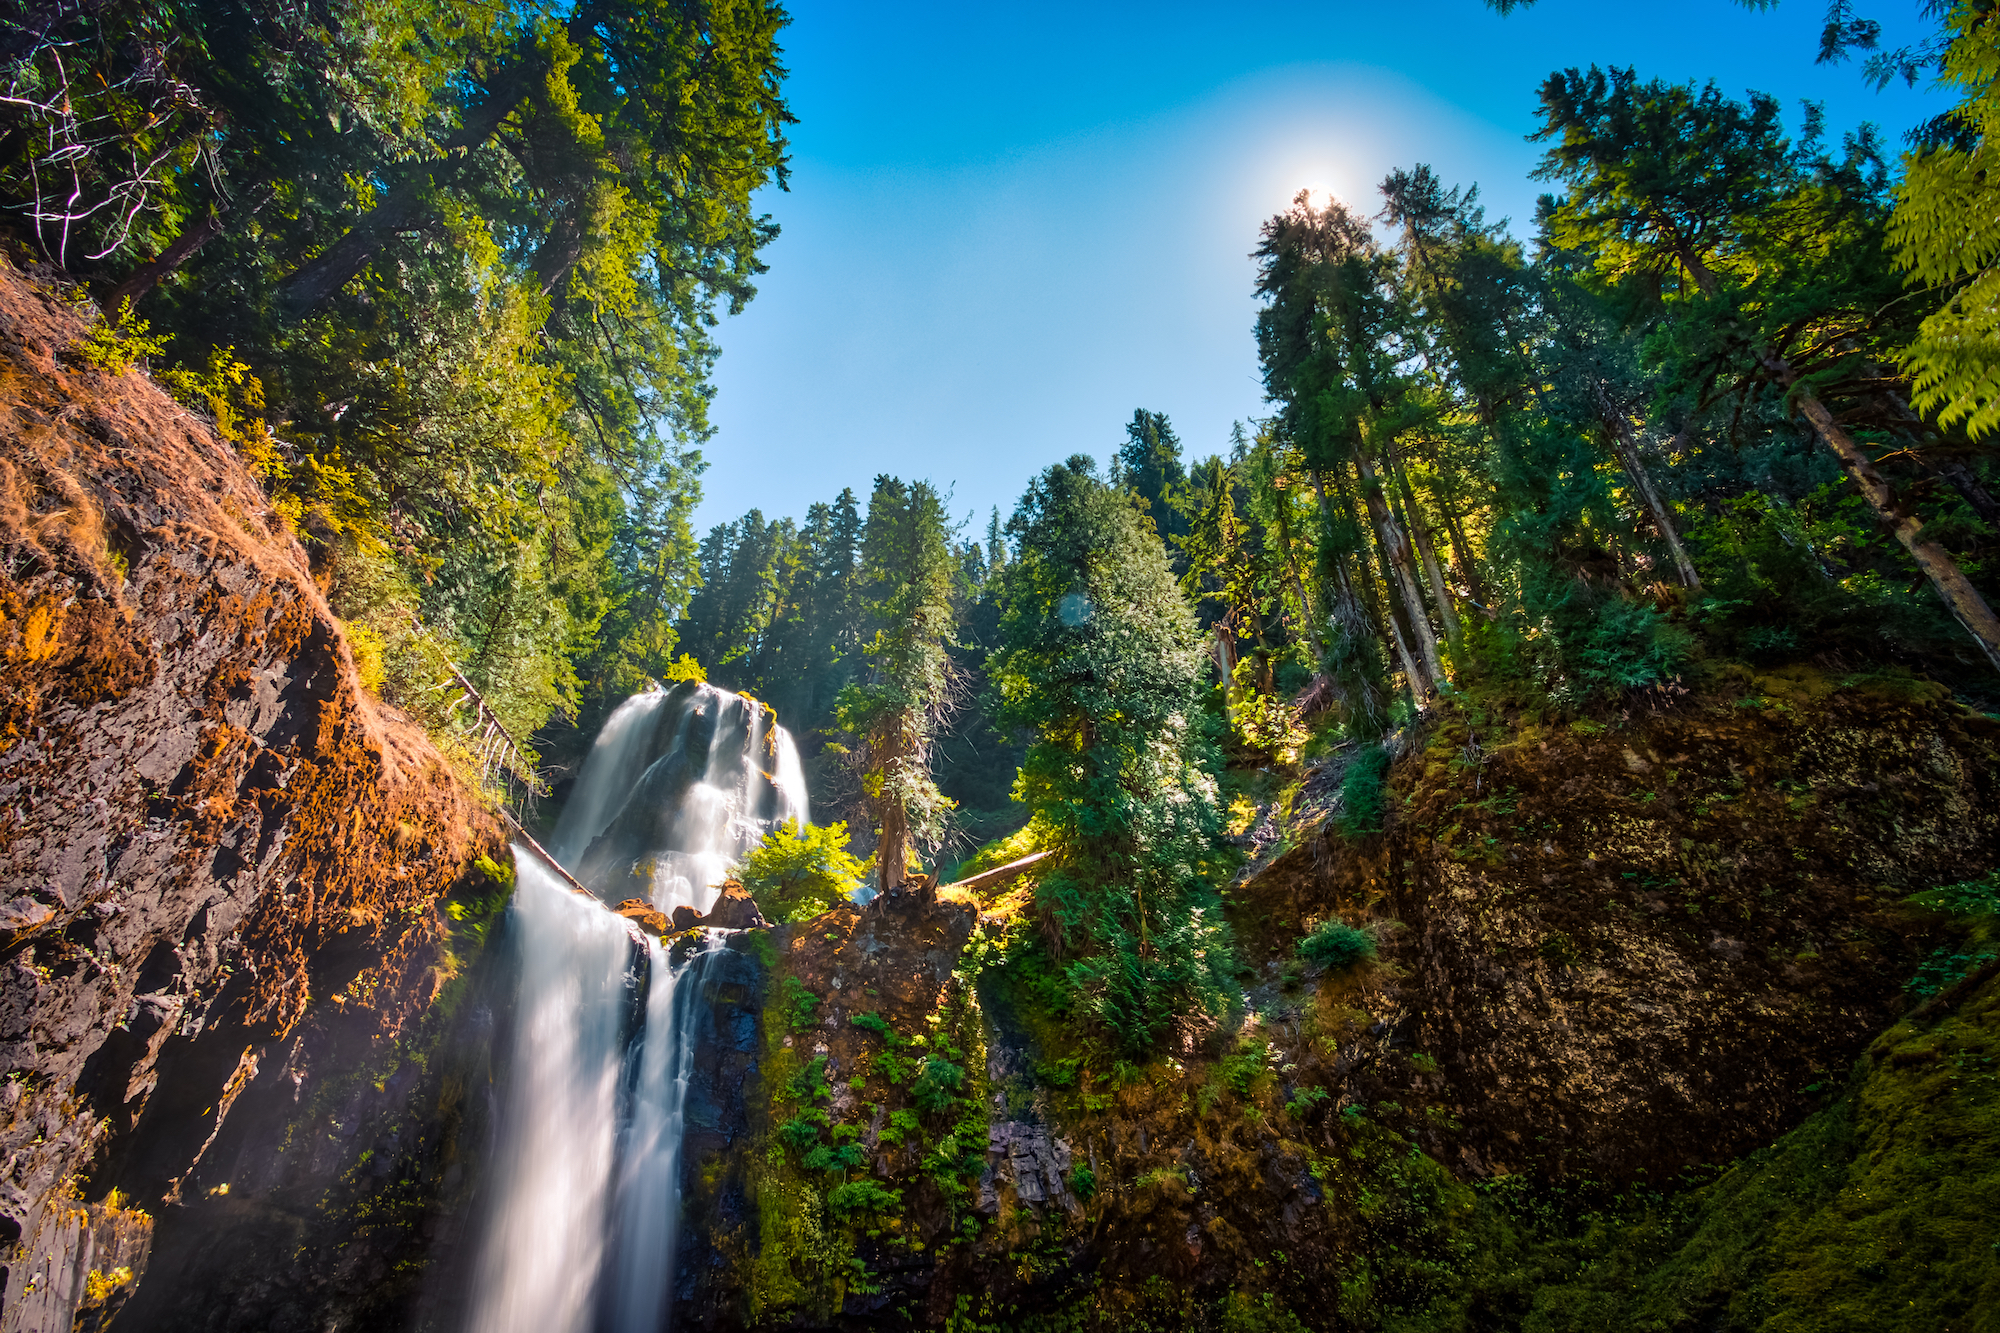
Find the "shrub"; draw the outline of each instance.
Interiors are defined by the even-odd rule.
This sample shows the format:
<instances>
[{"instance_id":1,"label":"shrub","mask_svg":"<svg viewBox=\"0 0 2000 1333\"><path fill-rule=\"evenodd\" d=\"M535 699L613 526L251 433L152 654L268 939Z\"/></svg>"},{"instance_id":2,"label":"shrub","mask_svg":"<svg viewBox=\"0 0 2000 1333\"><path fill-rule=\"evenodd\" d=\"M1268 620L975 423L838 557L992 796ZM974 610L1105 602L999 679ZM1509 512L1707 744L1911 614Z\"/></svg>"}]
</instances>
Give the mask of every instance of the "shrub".
<instances>
[{"instance_id":1,"label":"shrub","mask_svg":"<svg viewBox=\"0 0 2000 1333\"><path fill-rule=\"evenodd\" d=\"M932 1055L924 1061L919 1075L911 1090L912 1099L921 1110L932 1112L947 1109L963 1085L965 1076L963 1068L937 1055Z\"/></svg>"},{"instance_id":2,"label":"shrub","mask_svg":"<svg viewBox=\"0 0 2000 1333\"><path fill-rule=\"evenodd\" d=\"M805 1169L826 1172L843 1172L856 1169L865 1164L867 1152L858 1144L851 1143L835 1147L824 1144L813 1148L804 1158L802 1164Z\"/></svg>"},{"instance_id":3,"label":"shrub","mask_svg":"<svg viewBox=\"0 0 2000 1333\"><path fill-rule=\"evenodd\" d=\"M1080 1200L1087 1202L1095 1195L1097 1188L1094 1172L1087 1166L1078 1163L1071 1171L1068 1179L1069 1191Z\"/></svg>"},{"instance_id":4,"label":"shrub","mask_svg":"<svg viewBox=\"0 0 2000 1333\"><path fill-rule=\"evenodd\" d=\"M346 636L361 685L372 695L380 696L386 679L385 656L385 644L380 634L367 625L351 624L346 627Z\"/></svg>"},{"instance_id":5,"label":"shrub","mask_svg":"<svg viewBox=\"0 0 2000 1333\"><path fill-rule=\"evenodd\" d=\"M818 1144L820 1136L820 1123L826 1119L826 1113L815 1108L806 1110L796 1117L779 1126L776 1132L778 1139L788 1147L801 1152L808 1151Z\"/></svg>"},{"instance_id":6,"label":"shrub","mask_svg":"<svg viewBox=\"0 0 2000 1333\"><path fill-rule=\"evenodd\" d=\"M1298 952L1310 963L1330 972L1344 971L1376 956L1376 946L1373 937L1366 931L1333 919L1323 923L1301 941Z\"/></svg>"},{"instance_id":7,"label":"shrub","mask_svg":"<svg viewBox=\"0 0 2000 1333\"><path fill-rule=\"evenodd\" d=\"M794 1074L788 1085L788 1090L798 1101L809 1102L830 1097L831 1089L825 1075L827 1056L817 1056Z\"/></svg>"},{"instance_id":8,"label":"shrub","mask_svg":"<svg viewBox=\"0 0 2000 1333\"><path fill-rule=\"evenodd\" d=\"M863 1213L879 1213L899 1208L901 1200L899 1192L886 1189L871 1180L862 1180L839 1185L829 1192L826 1202L836 1215L847 1216Z\"/></svg>"},{"instance_id":9,"label":"shrub","mask_svg":"<svg viewBox=\"0 0 2000 1333\"><path fill-rule=\"evenodd\" d=\"M1342 778L1342 812L1339 818L1339 827L1342 834L1351 837L1381 831L1386 801L1386 780L1389 764L1387 752L1379 743L1365 746L1349 763Z\"/></svg>"},{"instance_id":10,"label":"shrub","mask_svg":"<svg viewBox=\"0 0 2000 1333\"><path fill-rule=\"evenodd\" d=\"M863 864L847 850L848 836L845 823L801 827L796 820L789 820L746 854L736 873L766 917L775 922L802 922L817 916L846 901L861 881Z\"/></svg>"},{"instance_id":11,"label":"shrub","mask_svg":"<svg viewBox=\"0 0 2000 1333\"><path fill-rule=\"evenodd\" d=\"M821 1000L795 978L789 976L783 979L780 1007L789 1028L795 1032L809 1027L814 1019L814 1013Z\"/></svg>"},{"instance_id":12,"label":"shrub","mask_svg":"<svg viewBox=\"0 0 2000 1333\"><path fill-rule=\"evenodd\" d=\"M870 1012L853 1015L850 1019L851 1025L874 1033L883 1038L891 1048L906 1044L903 1038L893 1030L887 1022L878 1014Z\"/></svg>"},{"instance_id":13,"label":"shrub","mask_svg":"<svg viewBox=\"0 0 2000 1333\"><path fill-rule=\"evenodd\" d=\"M892 1147L900 1145L906 1136L917 1133L919 1126L918 1118L915 1113L906 1109L899 1109L891 1113L888 1124L879 1132L878 1142Z\"/></svg>"}]
</instances>

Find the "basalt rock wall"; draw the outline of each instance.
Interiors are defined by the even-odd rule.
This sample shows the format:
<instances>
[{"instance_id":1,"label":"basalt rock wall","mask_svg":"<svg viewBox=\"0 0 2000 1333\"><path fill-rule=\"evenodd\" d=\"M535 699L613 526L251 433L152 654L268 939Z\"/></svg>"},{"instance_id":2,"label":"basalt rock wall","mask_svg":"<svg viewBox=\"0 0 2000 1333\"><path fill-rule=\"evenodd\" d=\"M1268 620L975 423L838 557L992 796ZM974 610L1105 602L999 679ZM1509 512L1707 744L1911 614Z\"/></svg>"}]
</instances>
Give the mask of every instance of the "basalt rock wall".
<instances>
[{"instance_id":1,"label":"basalt rock wall","mask_svg":"<svg viewBox=\"0 0 2000 1333\"><path fill-rule=\"evenodd\" d=\"M253 1103L302 1105L327 1080L367 1066L429 1005L453 972L438 902L480 851L498 848L497 829L416 727L369 698L303 553L229 446L139 373L105 374L75 357L82 326L69 307L0 266L0 942L0 1154L0 1331L67 1331L79 1306L94 1321L142 1287L152 1233L172 1231L195 1201L222 1197L247 1158L228 1149L231 1124Z\"/></svg>"},{"instance_id":2,"label":"basalt rock wall","mask_svg":"<svg viewBox=\"0 0 2000 1333\"><path fill-rule=\"evenodd\" d=\"M1786 1131L1841 1082L1855 1057L1906 1005L1904 986L1931 946L1935 921L1902 901L1917 890L1981 875L2000 863L2000 723L1952 702L1939 687L1906 678L1730 668L1701 692L1663 698L1604 720L1548 722L1497 707L1448 709L1393 773L1397 804L1386 833L1357 843L1326 831L1306 838L1238 893L1236 913L1251 935L1274 943L1334 914L1378 929L1386 961L1372 1008L1382 1049L1424 1056L1400 1098L1436 1107L1457 1131L1431 1131L1430 1145L1468 1178L1525 1172L1615 1182L1671 1180L1687 1168L1730 1160Z\"/></svg>"}]
</instances>

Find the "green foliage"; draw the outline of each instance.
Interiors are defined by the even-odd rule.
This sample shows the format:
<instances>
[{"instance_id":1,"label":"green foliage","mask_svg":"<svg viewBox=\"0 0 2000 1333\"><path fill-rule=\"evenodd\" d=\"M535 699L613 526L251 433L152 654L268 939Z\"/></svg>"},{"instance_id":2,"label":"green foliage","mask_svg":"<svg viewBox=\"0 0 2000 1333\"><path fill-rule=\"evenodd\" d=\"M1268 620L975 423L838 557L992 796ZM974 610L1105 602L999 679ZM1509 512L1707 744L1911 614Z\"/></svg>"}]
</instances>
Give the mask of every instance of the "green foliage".
<instances>
[{"instance_id":1,"label":"green foliage","mask_svg":"<svg viewBox=\"0 0 2000 1333\"><path fill-rule=\"evenodd\" d=\"M806 1153L801 1163L804 1169L811 1171L843 1173L866 1165L866 1151L858 1144L848 1143L840 1145L819 1144Z\"/></svg>"},{"instance_id":2,"label":"green foliage","mask_svg":"<svg viewBox=\"0 0 2000 1333\"><path fill-rule=\"evenodd\" d=\"M110 375L122 375L146 359L163 353L172 335L151 335L149 322L134 316L129 298L123 298L110 316L92 309L86 334L74 347L75 356L85 364Z\"/></svg>"},{"instance_id":3,"label":"green foliage","mask_svg":"<svg viewBox=\"0 0 2000 1333\"><path fill-rule=\"evenodd\" d=\"M1272 1048L1269 1043L1245 1038L1218 1062L1215 1071L1216 1082L1240 1098L1248 1098L1260 1083L1269 1078Z\"/></svg>"},{"instance_id":4,"label":"green foliage","mask_svg":"<svg viewBox=\"0 0 2000 1333\"><path fill-rule=\"evenodd\" d=\"M1097 1193L1097 1183L1095 1174L1090 1167L1082 1163L1077 1163L1070 1171L1067 1182L1069 1191L1081 1201L1088 1203Z\"/></svg>"},{"instance_id":5,"label":"green foliage","mask_svg":"<svg viewBox=\"0 0 2000 1333\"><path fill-rule=\"evenodd\" d=\"M793 1098L805 1103L831 1098L831 1088L826 1078L827 1056L817 1056L794 1073L787 1084L787 1090Z\"/></svg>"},{"instance_id":6,"label":"green foliage","mask_svg":"<svg viewBox=\"0 0 2000 1333\"><path fill-rule=\"evenodd\" d=\"M2000 956L2000 870L1974 880L1944 885L1913 895L1905 900L1913 906L1953 916L1958 940L1933 949L1907 985L1910 994L1925 1000L1952 986Z\"/></svg>"},{"instance_id":7,"label":"green foliage","mask_svg":"<svg viewBox=\"0 0 2000 1333\"><path fill-rule=\"evenodd\" d=\"M1001 720L1036 735L1021 766L1016 795L1034 811L1037 840L1055 856L1036 882L1036 902L1073 956L1065 968L1069 983L1127 1050L1143 1050L1156 1041L1179 1012L1221 1009L1230 951L1205 862L1219 823L1209 749L1200 725L1201 663L1192 617L1172 577L1158 536L1146 530L1127 498L1098 480L1088 459L1075 458L1038 476L1010 524L1021 554L1007 571L1001 630L1005 646L992 665L1002 698Z\"/></svg>"},{"instance_id":8,"label":"green foliage","mask_svg":"<svg viewBox=\"0 0 2000 1333\"><path fill-rule=\"evenodd\" d=\"M1349 761L1342 774L1341 787L1342 807L1338 822L1340 830L1345 836L1356 837L1381 831L1387 800L1386 780L1390 764L1386 750L1378 743L1366 745Z\"/></svg>"},{"instance_id":9,"label":"green foliage","mask_svg":"<svg viewBox=\"0 0 2000 1333\"><path fill-rule=\"evenodd\" d=\"M1912 895L1906 901L1916 906L1957 916L1974 918L2000 915L2000 871L1993 871L1977 879L1944 885Z\"/></svg>"},{"instance_id":10,"label":"green foliage","mask_svg":"<svg viewBox=\"0 0 2000 1333\"><path fill-rule=\"evenodd\" d=\"M1004 837L995 839L979 847L971 856L967 857L954 868L953 879L963 879L1025 857L1041 849L1040 831L1031 823Z\"/></svg>"},{"instance_id":11,"label":"green foliage","mask_svg":"<svg viewBox=\"0 0 2000 1333\"><path fill-rule=\"evenodd\" d=\"M952 709L950 648L955 643L953 599L957 561L950 547L951 531L942 496L930 485L880 476L871 497L863 539L860 591L876 631L862 650L870 666L866 678L847 685L836 706L840 725L859 739L864 769L863 790L875 807L881 840L876 855L884 890L901 884L907 861L907 844L913 842L929 856L942 844L950 804L930 773L933 736Z\"/></svg>"},{"instance_id":12,"label":"green foliage","mask_svg":"<svg viewBox=\"0 0 2000 1333\"><path fill-rule=\"evenodd\" d=\"M949 1108L965 1085L965 1069L936 1053L924 1058L919 1068L917 1078L911 1088L911 1099L920 1111L937 1112Z\"/></svg>"},{"instance_id":13,"label":"green foliage","mask_svg":"<svg viewBox=\"0 0 2000 1333\"><path fill-rule=\"evenodd\" d=\"M901 1144L905 1137L917 1134L920 1128L918 1116L915 1112L907 1109L899 1109L890 1113L887 1122L878 1137L879 1142L893 1147Z\"/></svg>"},{"instance_id":14,"label":"green foliage","mask_svg":"<svg viewBox=\"0 0 2000 1333\"><path fill-rule=\"evenodd\" d=\"M788 820L748 852L735 871L767 919L776 922L804 922L846 901L861 882L863 864L849 852L846 824L800 827L796 820Z\"/></svg>"},{"instance_id":15,"label":"green foliage","mask_svg":"<svg viewBox=\"0 0 2000 1333\"><path fill-rule=\"evenodd\" d=\"M1963 3L1947 9L1947 45L1939 83L1964 95L1952 115L1961 136L1972 142L1936 146L1908 158L1887 233L1898 266L1909 273L1911 283L1951 289L1947 300L1927 315L1901 358L1914 380L1913 406L1977 439L2000 425L2000 232L2000 132L2000 95L2000 27L1979 7Z\"/></svg>"},{"instance_id":16,"label":"green foliage","mask_svg":"<svg viewBox=\"0 0 2000 1333\"><path fill-rule=\"evenodd\" d=\"M813 1025L815 1012L821 1002L820 998L808 990L796 977L785 976L781 988L780 1011L789 1030L793 1032L803 1031Z\"/></svg>"},{"instance_id":17,"label":"green foliage","mask_svg":"<svg viewBox=\"0 0 2000 1333\"><path fill-rule=\"evenodd\" d=\"M872 1180L861 1180L838 1185L828 1193L827 1204L835 1215L843 1218L861 1214L875 1214L893 1212L901 1206L901 1192L882 1187Z\"/></svg>"},{"instance_id":18,"label":"green foliage","mask_svg":"<svg viewBox=\"0 0 2000 1333\"><path fill-rule=\"evenodd\" d=\"M1300 941L1299 952L1308 962L1330 972L1345 971L1376 957L1376 942L1369 932L1349 925L1337 918L1328 918Z\"/></svg>"},{"instance_id":19,"label":"green foliage","mask_svg":"<svg viewBox=\"0 0 2000 1333\"><path fill-rule=\"evenodd\" d=\"M799 1153L806 1153L818 1145L823 1126L826 1120L826 1113L815 1108L807 1108L798 1115L778 1126L775 1132L780 1142Z\"/></svg>"},{"instance_id":20,"label":"green foliage","mask_svg":"<svg viewBox=\"0 0 2000 1333\"><path fill-rule=\"evenodd\" d=\"M1217 1322L1220 1333L1306 1333L1307 1327L1275 1294L1267 1292L1255 1295L1239 1292L1230 1295L1222 1301Z\"/></svg>"},{"instance_id":21,"label":"green foliage","mask_svg":"<svg viewBox=\"0 0 2000 1333\"><path fill-rule=\"evenodd\" d=\"M852 1025L872 1032L883 1038L891 1048L906 1044L903 1038L893 1030L878 1013L858 1013L849 1018Z\"/></svg>"},{"instance_id":22,"label":"green foliage","mask_svg":"<svg viewBox=\"0 0 2000 1333\"><path fill-rule=\"evenodd\" d=\"M115 372L173 342L185 365L162 377L182 399L205 408L263 478L277 510L309 545L337 612L384 642L384 696L414 712L450 748L476 749L496 716L523 752L550 717L608 705L670 668L677 619L696 573L686 517L697 500L717 312L742 308L774 227L752 210L753 192L784 174L786 111L776 36L787 18L775 4L602 6L566 17L532 6L493 9L452 0L343 0L278 13L232 0L109 0L13 25L0 118L0 183L15 239L110 290L111 317L95 320L80 357ZM462 668L492 712L425 700L445 688L420 661L431 656Z\"/></svg>"}]
</instances>

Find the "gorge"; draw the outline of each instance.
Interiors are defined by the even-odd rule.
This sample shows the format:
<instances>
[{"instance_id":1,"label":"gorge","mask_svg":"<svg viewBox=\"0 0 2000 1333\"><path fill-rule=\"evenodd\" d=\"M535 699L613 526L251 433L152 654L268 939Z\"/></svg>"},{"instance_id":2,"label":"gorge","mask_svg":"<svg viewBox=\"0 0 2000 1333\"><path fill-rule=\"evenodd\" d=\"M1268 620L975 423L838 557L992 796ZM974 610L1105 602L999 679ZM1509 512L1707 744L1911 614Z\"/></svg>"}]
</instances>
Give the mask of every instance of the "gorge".
<instances>
[{"instance_id":1,"label":"gorge","mask_svg":"<svg viewBox=\"0 0 2000 1333\"><path fill-rule=\"evenodd\" d=\"M1901 160L1827 110L1616 67L1558 68L1530 92L1541 204L1512 222L1414 156L1342 196L1288 178L1226 248L1249 416L1202 424L1187 366L1140 382L1117 368L1158 290L1207 280L1138 259L1143 228L1214 202L1168 181L1047 250L1120 287L1102 361L1060 352L1091 320L1056 305L993 324L973 299L993 213L921 206L914 177L869 167L954 256L942 279L878 217L866 253L811 263L862 288L787 327L813 373L756 387L791 423L775 454L717 415L722 333L777 265L769 201L828 161L793 145L791 15L775 0L478 5L454 0L0 0L0 1333L1997 1333L2000 1305L2000 459L1989 135L2000 131L2000 21L1979 6L1926 10L1912 46L1837 5L1818 55L1940 83ZM1192 76L1134 60L1158 23L1223 61L1229 16L1070 17L937 13L887 26L817 10L797 24L1035 48L1004 99L975 87L979 51L903 65L859 102L874 133L970 134L953 97L1041 126L1121 182L1071 91L1024 115L1040 60L1089 59L1112 89ZM1048 406L1065 376L1119 393L1100 463ZM920 418L927 477L844 445L863 397L884 440ZM990 194L1046 160L1018 127L964 175ZM1042 180L997 288L1085 188ZM1493 37L1552 16L1497 2L1435 26ZM757 507L699 530L704 487L752 474ZM949 470L1008 463L1009 509ZM894 294L947 313L870 323ZM850 51L803 88L879 69ZM996 357L965 377L943 369L975 343Z\"/></svg>"}]
</instances>

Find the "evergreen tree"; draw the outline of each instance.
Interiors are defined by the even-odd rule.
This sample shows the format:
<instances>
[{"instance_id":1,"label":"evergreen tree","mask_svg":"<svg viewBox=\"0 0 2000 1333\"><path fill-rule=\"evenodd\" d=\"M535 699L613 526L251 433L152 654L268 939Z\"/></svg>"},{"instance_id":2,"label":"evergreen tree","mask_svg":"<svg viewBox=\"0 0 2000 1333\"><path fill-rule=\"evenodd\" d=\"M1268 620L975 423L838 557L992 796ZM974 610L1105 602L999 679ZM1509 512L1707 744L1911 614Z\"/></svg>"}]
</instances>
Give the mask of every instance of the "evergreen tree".
<instances>
[{"instance_id":1,"label":"evergreen tree","mask_svg":"<svg viewBox=\"0 0 2000 1333\"><path fill-rule=\"evenodd\" d=\"M1903 300L1884 251L1887 178L1868 135L1850 138L1838 159L1821 149L1816 113L1796 146L1783 137L1774 100L1759 94L1737 104L1713 89L1639 81L1631 70L1560 71L1543 84L1543 138L1552 141L1540 173L1571 188L1549 215L1548 234L1558 246L1590 255L1596 277L1636 301L1658 305L1664 318L1655 351L1673 362L1676 384L1689 394L1778 392L1798 410L1996 670L2000 670L2000 617L1838 412L1842 398L1877 395L1878 368L1909 340L1920 308Z\"/></svg>"},{"instance_id":2,"label":"evergreen tree","mask_svg":"<svg viewBox=\"0 0 2000 1333\"><path fill-rule=\"evenodd\" d=\"M876 857L878 884L883 891L899 888L907 876L912 841L932 853L942 845L950 802L940 793L931 771L932 743L953 706L949 648L956 642L953 596L957 562L950 547L951 530L941 497L930 484L882 476L875 481L862 543L860 590L874 633L862 651L869 665L864 678L849 685L838 701L839 722L859 740L864 790L874 808L878 830Z\"/></svg>"},{"instance_id":3,"label":"evergreen tree","mask_svg":"<svg viewBox=\"0 0 2000 1333\"><path fill-rule=\"evenodd\" d=\"M1001 630L1004 646L992 666L1003 702L1002 721L1032 734L1016 790L1031 811L1056 864L1036 884L1037 908L1089 1009L1128 1050L1144 1051L1161 1039L1175 1019L1219 1008L1230 952L1205 862L1216 830L1215 787L1201 724L1204 658L1198 628L1169 568L1164 547L1123 494L1098 479L1092 460L1078 455L1034 479L1009 524L1019 555L1008 571Z\"/></svg>"},{"instance_id":4,"label":"evergreen tree","mask_svg":"<svg viewBox=\"0 0 2000 1333\"><path fill-rule=\"evenodd\" d=\"M1161 536L1167 540L1170 557L1176 553L1175 539L1186 534L1186 521L1181 507L1186 481L1181 445L1166 415L1139 408L1126 428L1127 439L1117 455L1120 482L1143 503L1143 511L1151 518Z\"/></svg>"}]
</instances>

